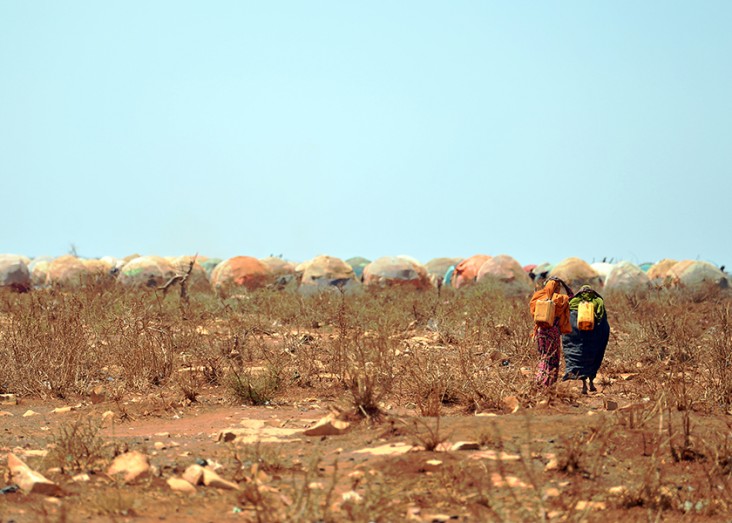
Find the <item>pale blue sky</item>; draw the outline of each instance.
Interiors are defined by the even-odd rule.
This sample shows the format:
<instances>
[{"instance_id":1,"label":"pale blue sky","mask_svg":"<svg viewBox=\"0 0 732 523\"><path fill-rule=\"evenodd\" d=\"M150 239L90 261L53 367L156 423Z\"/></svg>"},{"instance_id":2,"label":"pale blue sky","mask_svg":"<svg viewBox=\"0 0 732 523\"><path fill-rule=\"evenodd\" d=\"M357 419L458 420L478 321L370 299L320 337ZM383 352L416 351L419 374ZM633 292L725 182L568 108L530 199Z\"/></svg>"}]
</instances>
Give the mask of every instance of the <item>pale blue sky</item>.
<instances>
[{"instance_id":1,"label":"pale blue sky","mask_svg":"<svg viewBox=\"0 0 732 523\"><path fill-rule=\"evenodd\" d=\"M199 253L212 256L280 254L299 261L324 253L342 257L409 254L425 262L432 257L507 253L528 264L576 255L591 261L605 256L641 262L664 258L699 258L732 265L729 204L732 183L732 1L427 2L61 1L0 0L0 185L3 226L0 252L59 255L75 244L81 256Z\"/></svg>"}]
</instances>

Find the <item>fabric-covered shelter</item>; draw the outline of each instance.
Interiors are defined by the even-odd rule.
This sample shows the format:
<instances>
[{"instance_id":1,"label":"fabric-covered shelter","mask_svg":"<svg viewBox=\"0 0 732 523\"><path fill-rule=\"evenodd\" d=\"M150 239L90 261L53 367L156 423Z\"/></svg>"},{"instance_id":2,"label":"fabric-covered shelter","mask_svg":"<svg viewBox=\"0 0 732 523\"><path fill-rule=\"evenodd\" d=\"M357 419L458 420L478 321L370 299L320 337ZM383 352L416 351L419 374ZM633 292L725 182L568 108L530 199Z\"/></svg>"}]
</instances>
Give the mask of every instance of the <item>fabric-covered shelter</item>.
<instances>
[{"instance_id":1,"label":"fabric-covered shelter","mask_svg":"<svg viewBox=\"0 0 732 523\"><path fill-rule=\"evenodd\" d=\"M615 263L605 280L605 290L610 291L633 292L647 290L651 285L650 279L646 273L638 266L628 261L622 261Z\"/></svg>"},{"instance_id":2,"label":"fabric-covered shelter","mask_svg":"<svg viewBox=\"0 0 732 523\"><path fill-rule=\"evenodd\" d=\"M438 282L442 283L449 268L457 266L462 260L462 258L438 257L440 258L434 258L428 261L424 266L433 284L437 285Z\"/></svg>"},{"instance_id":3,"label":"fabric-covered shelter","mask_svg":"<svg viewBox=\"0 0 732 523\"><path fill-rule=\"evenodd\" d=\"M91 272L82 260L75 256L71 255L63 255L52 260L49 264L47 270L47 284L53 286L73 288L85 285L92 282Z\"/></svg>"},{"instance_id":4,"label":"fabric-covered shelter","mask_svg":"<svg viewBox=\"0 0 732 523\"><path fill-rule=\"evenodd\" d=\"M171 262L159 256L144 256L133 258L122 266L117 277L117 281L121 284L128 287L145 287L152 288L161 286L168 282L172 277L176 275L176 271Z\"/></svg>"},{"instance_id":5,"label":"fabric-covered shelter","mask_svg":"<svg viewBox=\"0 0 732 523\"><path fill-rule=\"evenodd\" d=\"M274 277L272 272L269 267L256 258L249 256L236 256L223 261L215 267L211 274L210 282L212 287L218 294L225 295L245 291L253 291L264 287L274 282Z\"/></svg>"},{"instance_id":6,"label":"fabric-covered shelter","mask_svg":"<svg viewBox=\"0 0 732 523\"><path fill-rule=\"evenodd\" d=\"M360 282L356 277L354 270L349 264L339 258L325 255L321 255L299 265L298 272L302 271L301 281L299 289L301 293L309 294L315 292L330 289L342 289L349 292L360 288Z\"/></svg>"},{"instance_id":7,"label":"fabric-covered shelter","mask_svg":"<svg viewBox=\"0 0 732 523\"><path fill-rule=\"evenodd\" d=\"M472 285L476 282L479 270L483 264L491 258L491 256L483 254L477 254L463 260L455 266L455 269L451 279L452 286L457 289Z\"/></svg>"},{"instance_id":8,"label":"fabric-covered shelter","mask_svg":"<svg viewBox=\"0 0 732 523\"><path fill-rule=\"evenodd\" d=\"M671 284L692 292L710 290L714 288L728 288L730 284L726 274L716 266L706 261L694 260L685 260L679 262L671 267L668 274Z\"/></svg>"},{"instance_id":9,"label":"fabric-covered shelter","mask_svg":"<svg viewBox=\"0 0 732 523\"><path fill-rule=\"evenodd\" d=\"M0 288L9 289L18 292L25 292L31 289L31 275L27 264L22 256L10 254L0 254Z\"/></svg>"},{"instance_id":10,"label":"fabric-covered shelter","mask_svg":"<svg viewBox=\"0 0 732 523\"><path fill-rule=\"evenodd\" d=\"M350 265L354 271L356 277L360 279L366 266L372 261L361 256L355 256L357 257L352 257L344 261Z\"/></svg>"},{"instance_id":11,"label":"fabric-covered shelter","mask_svg":"<svg viewBox=\"0 0 732 523\"><path fill-rule=\"evenodd\" d=\"M599 273L592 268L587 262L576 257L570 257L555 265L548 275L551 277L557 277L563 280L575 292L583 285L588 285L598 292L602 291L603 287L603 283L602 278Z\"/></svg>"},{"instance_id":12,"label":"fabric-covered shelter","mask_svg":"<svg viewBox=\"0 0 732 523\"><path fill-rule=\"evenodd\" d=\"M483 284L493 284L507 296L519 296L531 294L532 289L532 283L530 278L519 262L509 255L498 255L486 261L478 271L477 282Z\"/></svg>"},{"instance_id":13,"label":"fabric-covered shelter","mask_svg":"<svg viewBox=\"0 0 732 523\"><path fill-rule=\"evenodd\" d=\"M215 267L223 261L221 258L208 258L199 262L204 269L206 273L208 278L210 279L211 275Z\"/></svg>"},{"instance_id":14,"label":"fabric-covered shelter","mask_svg":"<svg viewBox=\"0 0 732 523\"><path fill-rule=\"evenodd\" d=\"M177 274L182 276L188 273L189 269L191 270L186 282L187 289L194 292L210 292L211 288L208 277L205 270L199 262L197 256L194 261L194 256L186 255L173 258L170 261ZM193 267L190 266L193 261Z\"/></svg>"},{"instance_id":15,"label":"fabric-covered shelter","mask_svg":"<svg viewBox=\"0 0 732 523\"><path fill-rule=\"evenodd\" d=\"M427 271L421 264L417 263L406 257L400 256L385 256L373 261L364 268L363 275L363 282L366 287L390 287L394 286L409 287L420 290L423 290L431 287L431 285Z\"/></svg>"},{"instance_id":16,"label":"fabric-covered shelter","mask_svg":"<svg viewBox=\"0 0 732 523\"><path fill-rule=\"evenodd\" d=\"M669 272L672 267L678 263L678 260L670 259L662 259L654 264L648 269L647 274L652 283L653 284L659 286L670 283Z\"/></svg>"}]
</instances>

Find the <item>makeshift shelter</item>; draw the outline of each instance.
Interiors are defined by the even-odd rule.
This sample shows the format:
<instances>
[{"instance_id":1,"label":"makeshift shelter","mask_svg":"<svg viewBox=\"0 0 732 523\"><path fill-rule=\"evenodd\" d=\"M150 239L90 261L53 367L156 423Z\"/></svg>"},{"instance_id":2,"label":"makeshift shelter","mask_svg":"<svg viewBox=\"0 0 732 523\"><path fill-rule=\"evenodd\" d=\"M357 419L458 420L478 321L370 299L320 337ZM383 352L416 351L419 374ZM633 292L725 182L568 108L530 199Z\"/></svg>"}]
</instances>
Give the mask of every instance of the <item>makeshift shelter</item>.
<instances>
[{"instance_id":1,"label":"makeshift shelter","mask_svg":"<svg viewBox=\"0 0 732 523\"><path fill-rule=\"evenodd\" d=\"M639 265L639 266L643 272L648 273L649 269L654 265L652 262L645 262Z\"/></svg>"},{"instance_id":2,"label":"makeshift shelter","mask_svg":"<svg viewBox=\"0 0 732 523\"><path fill-rule=\"evenodd\" d=\"M219 294L226 295L233 293L247 291L253 291L274 283L274 276L270 268L261 261L256 258L248 256L236 256L223 261L215 267L211 274L210 280L212 288Z\"/></svg>"},{"instance_id":3,"label":"makeshift shelter","mask_svg":"<svg viewBox=\"0 0 732 523\"><path fill-rule=\"evenodd\" d=\"M48 271L51 260L40 260L32 262L32 269L30 270L32 287L36 289L43 288L48 286Z\"/></svg>"},{"instance_id":4,"label":"makeshift shelter","mask_svg":"<svg viewBox=\"0 0 732 523\"><path fill-rule=\"evenodd\" d=\"M651 286L650 277L638 266L628 261L621 261L614 264L611 269L605 280L604 287L606 291L634 292L646 290Z\"/></svg>"},{"instance_id":5,"label":"makeshift shelter","mask_svg":"<svg viewBox=\"0 0 732 523\"><path fill-rule=\"evenodd\" d=\"M270 269L273 275L277 278L284 276L295 275L295 264L282 258L270 256L259 260Z\"/></svg>"},{"instance_id":6,"label":"makeshift shelter","mask_svg":"<svg viewBox=\"0 0 732 523\"><path fill-rule=\"evenodd\" d=\"M307 294L327 289L342 289L349 292L360 288L360 282L356 277L353 268L346 262L338 258L329 256L322 255L310 260L302 263L297 267L297 271L302 274L299 290L303 293Z\"/></svg>"},{"instance_id":7,"label":"makeshift shelter","mask_svg":"<svg viewBox=\"0 0 732 523\"><path fill-rule=\"evenodd\" d=\"M391 287L395 286L406 287L423 290L431 287L430 280L426 269L422 265L411 260L407 257L399 256L387 256L381 257L367 265L364 269L363 274L363 282L366 287Z\"/></svg>"},{"instance_id":8,"label":"makeshift shelter","mask_svg":"<svg viewBox=\"0 0 732 523\"><path fill-rule=\"evenodd\" d=\"M170 261L177 274L181 276L188 274L186 281L186 288L191 291L196 292L210 292L211 288L208 276L205 270L199 262L197 257L185 255L186 256L175 257ZM191 262L194 265L191 267ZM190 269L190 274L187 273Z\"/></svg>"},{"instance_id":9,"label":"makeshift shelter","mask_svg":"<svg viewBox=\"0 0 732 523\"><path fill-rule=\"evenodd\" d=\"M7 254L0 254L0 288L4 288L19 292L25 292L31 289L31 277L29 269L23 257L17 255Z\"/></svg>"},{"instance_id":10,"label":"makeshift shelter","mask_svg":"<svg viewBox=\"0 0 732 523\"><path fill-rule=\"evenodd\" d=\"M477 277L477 282L485 285L489 284L494 286L508 296L518 296L527 295L531 293L533 287L531 279L517 260L507 255L498 255L488 260L480 267Z\"/></svg>"},{"instance_id":11,"label":"makeshift shelter","mask_svg":"<svg viewBox=\"0 0 732 523\"><path fill-rule=\"evenodd\" d=\"M87 270L86 283L106 284L115 282L115 265L110 264L108 260L98 259L81 259L81 261Z\"/></svg>"},{"instance_id":12,"label":"makeshift shelter","mask_svg":"<svg viewBox=\"0 0 732 523\"><path fill-rule=\"evenodd\" d=\"M537 289L543 288L545 282L551 270L553 269L554 265L548 262L544 262L537 265L524 267L531 267L528 273L529 277L534 283L534 288Z\"/></svg>"},{"instance_id":13,"label":"makeshift shelter","mask_svg":"<svg viewBox=\"0 0 732 523\"><path fill-rule=\"evenodd\" d=\"M73 288L85 285L92 281L91 272L80 258L72 255L63 255L50 261L47 270L47 277L46 281L48 285L69 288Z\"/></svg>"},{"instance_id":14,"label":"makeshift shelter","mask_svg":"<svg viewBox=\"0 0 732 523\"><path fill-rule=\"evenodd\" d=\"M424 266L433 284L443 283L448 284L445 280L446 273L450 268L458 265L462 260L462 258L457 258L442 257L438 258L434 258L428 261Z\"/></svg>"},{"instance_id":15,"label":"makeshift shelter","mask_svg":"<svg viewBox=\"0 0 732 523\"><path fill-rule=\"evenodd\" d=\"M604 283L608 276L614 267L614 263L602 262L594 262L589 266L593 269L599 274Z\"/></svg>"},{"instance_id":16,"label":"makeshift shelter","mask_svg":"<svg viewBox=\"0 0 732 523\"><path fill-rule=\"evenodd\" d=\"M672 285L691 291L706 291L715 288L729 288L730 282L726 274L716 266L706 261L692 260L685 260L677 263L669 269L668 276Z\"/></svg>"},{"instance_id":17,"label":"makeshift shelter","mask_svg":"<svg viewBox=\"0 0 732 523\"><path fill-rule=\"evenodd\" d=\"M159 256L144 256L133 258L122 266L117 277L117 281L121 284L128 287L144 287L153 288L162 286L169 281L172 277L176 275L176 271L171 262Z\"/></svg>"},{"instance_id":18,"label":"makeshift shelter","mask_svg":"<svg viewBox=\"0 0 732 523\"><path fill-rule=\"evenodd\" d=\"M662 259L650 267L647 273L652 284L659 286L670 283L669 271L679 261L672 259Z\"/></svg>"},{"instance_id":19,"label":"makeshift shelter","mask_svg":"<svg viewBox=\"0 0 732 523\"><path fill-rule=\"evenodd\" d=\"M451 278L451 283L454 288L460 288L471 285L475 283L480 269L483 264L491 258L491 256L482 254L477 254L463 260L458 264L457 264Z\"/></svg>"},{"instance_id":20,"label":"makeshift shelter","mask_svg":"<svg viewBox=\"0 0 732 523\"><path fill-rule=\"evenodd\" d=\"M596 292L601 292L603 288L603 284L602 277L587 262L575 257L570 257L555 265L549 273L549 277L557 277L563 280L575 292L583 285L590 285Z\"/></svg>"},{"instance_id":21,"label":"makeshift shelter","mask_svg":"<svg viewBox=\"0 0 732 523\"><path fill-rule=\"evenodd\" d=\"M211 275L216 266L220 264L223 260L220 258L208 258L199 262L204 269L210 281Z\"/></svg>"},{"instance_id":22,"label":"makeshift shelter","mask_svg":"<svg viewBox=\"0 0 732 523\"><path fill-rule=\"evenodd\" d=\"M345 259L346 263L350 265L354 271L355 274L358 279L361 279L364 269L372 261L363 257L357 256L358 257L353 257L346 260Z\"/></svg>"}]
</instances>

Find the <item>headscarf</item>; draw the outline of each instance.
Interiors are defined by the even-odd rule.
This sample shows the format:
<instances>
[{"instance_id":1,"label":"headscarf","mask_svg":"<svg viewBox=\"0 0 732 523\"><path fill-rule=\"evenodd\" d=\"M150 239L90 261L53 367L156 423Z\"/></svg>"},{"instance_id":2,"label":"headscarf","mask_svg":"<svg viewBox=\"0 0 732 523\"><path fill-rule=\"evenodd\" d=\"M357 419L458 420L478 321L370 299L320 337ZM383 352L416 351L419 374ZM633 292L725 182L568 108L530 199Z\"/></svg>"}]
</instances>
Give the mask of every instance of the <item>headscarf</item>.
<instances>
[{"instance_id":1,"label":"headscarf","mask_svg":"<svg viewBox=\"0 0 732 523\"><path fill-rule=\"evenodd\" d=\"M580 303L584 301L592 303L596 320L600 320L605 316L606 312L603 298L594 290L588 285L583 285L576 294L569 302L569 310L578 310Z\"/></svg>"},{"instance_id":2,"label":"headscarf","mask_svg":"<svg viewBox=\"0 0 732 523\"><path fill-rule=\"evenodd\" d=\"M568 295L559 293L561 280L557 278L550 278L545 284L543 288L535 292L530 301L530 311L533 317L537 301L551 299L555 305L555 315L559 323L560 332L564 334L568 333L572 331L569 310L569 302L570 300Z\"/></svg>"}]
</instances>

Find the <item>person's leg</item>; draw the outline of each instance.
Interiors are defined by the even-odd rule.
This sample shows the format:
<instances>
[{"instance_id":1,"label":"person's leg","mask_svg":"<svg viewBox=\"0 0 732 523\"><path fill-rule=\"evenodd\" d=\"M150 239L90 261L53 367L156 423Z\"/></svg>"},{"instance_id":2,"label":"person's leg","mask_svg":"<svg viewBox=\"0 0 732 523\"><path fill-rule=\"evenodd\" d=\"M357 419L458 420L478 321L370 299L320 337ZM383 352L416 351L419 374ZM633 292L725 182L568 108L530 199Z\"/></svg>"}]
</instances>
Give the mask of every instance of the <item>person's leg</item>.
<instances>
[{"instance_id":1,"label":"person's leg","mask_svg":"<svg viewBox=\"0 0 732 523\"><path fill-rule=\"evenodd\" d=\"M594 383L594 377L590 377L592 378L589 378L589 391L592 392L596 392L597 390Z\"/></svg>"},{"instance_id":2,"label":"person's leg","mask_svg":"<svg viewBox=\"0 0 732 523\"><path fill-rule=\"evenodd\" d=\"M581 393L584 395L587 395L588 393L587 384L587 380L586 378L582 378L582 389Z\"/></svg>"}]
</instances>

